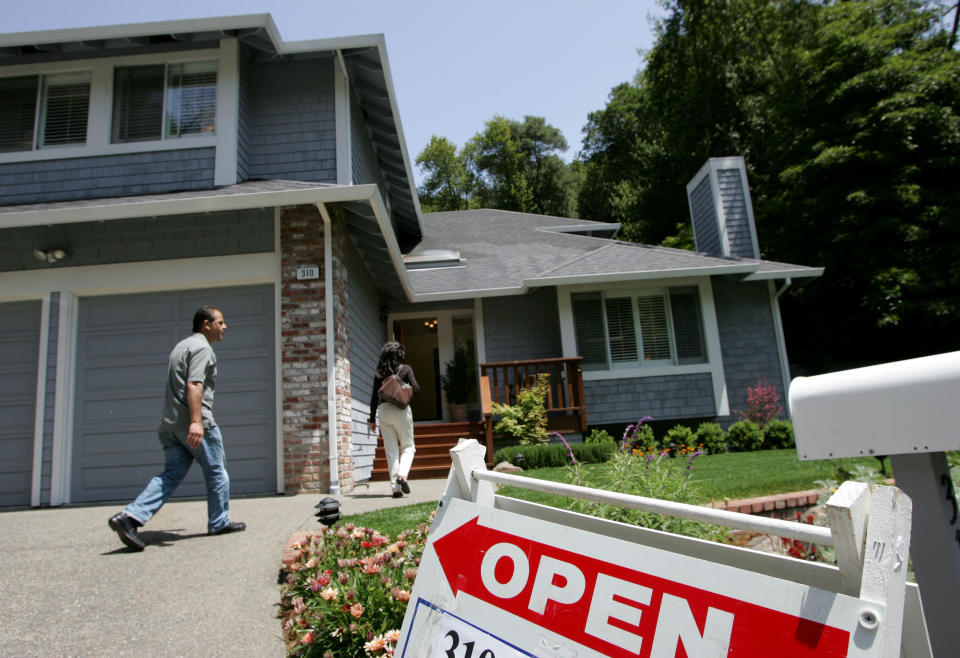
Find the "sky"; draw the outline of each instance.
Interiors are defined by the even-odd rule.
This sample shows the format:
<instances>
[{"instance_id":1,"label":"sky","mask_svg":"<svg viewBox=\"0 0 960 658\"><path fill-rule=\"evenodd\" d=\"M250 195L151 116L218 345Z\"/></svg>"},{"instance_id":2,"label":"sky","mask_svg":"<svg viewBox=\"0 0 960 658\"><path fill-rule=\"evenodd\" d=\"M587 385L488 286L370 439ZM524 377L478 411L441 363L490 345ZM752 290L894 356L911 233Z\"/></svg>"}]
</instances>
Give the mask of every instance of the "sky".
<instances>
[{"instance_id":1,"label":"sky","mask_svg":"<svg viewBox=\"0 0 960 658\"><path fill-rule=\"evenodd\" d=\"M518 120L527 115L540 116L563 133L570 147L563 157L569 161L580 150L582 131L590 112L604 108L611 88L632 79L644 61L638 51L649 49L654 41L651 18L663 15L655 0L492 0L470 3L459 0L200 0L167 0L158 3L139 0L33 0L4 6L3 29L4 33L247 14L270 13L284 41L293 41L384 33L401 121L414 174L418 186L424 177L414 162L433 134L444 137L460 147L496 115Z\"/></svg>"}]
</instances>

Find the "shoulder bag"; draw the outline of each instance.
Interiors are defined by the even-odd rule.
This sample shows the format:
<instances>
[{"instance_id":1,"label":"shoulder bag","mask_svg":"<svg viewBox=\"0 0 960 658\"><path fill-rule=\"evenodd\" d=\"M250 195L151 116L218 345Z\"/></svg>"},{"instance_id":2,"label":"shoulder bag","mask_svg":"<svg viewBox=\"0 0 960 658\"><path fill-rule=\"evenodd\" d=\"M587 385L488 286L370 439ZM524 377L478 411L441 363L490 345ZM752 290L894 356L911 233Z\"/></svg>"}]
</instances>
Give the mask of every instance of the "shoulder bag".
<instances>
[{"instance_id":1,"label":"shoulder bag","mask_svg":"<svg viewBox=\"0 0 960 658\"><path fill-rule=\"evenodd\" d=\"M407 407L413 395L413 390L411 386L399 379L398 374L390 374L383 382L379 390L379 394L382 400L390 403L402 409Z\"/></svg>"}]
</instances>

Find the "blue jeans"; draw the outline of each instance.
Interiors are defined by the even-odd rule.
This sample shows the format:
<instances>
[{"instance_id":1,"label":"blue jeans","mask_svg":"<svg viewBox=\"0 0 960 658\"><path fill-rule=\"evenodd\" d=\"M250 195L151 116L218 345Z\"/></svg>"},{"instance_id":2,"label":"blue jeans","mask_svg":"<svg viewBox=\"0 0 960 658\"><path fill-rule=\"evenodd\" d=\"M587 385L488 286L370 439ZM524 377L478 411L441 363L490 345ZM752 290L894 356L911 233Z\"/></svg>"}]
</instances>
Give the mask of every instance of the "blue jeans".
<instances>
[{"instance_id":1,"label":"blue jeans","mask_svg":"<svg viewBox=\"0 0 960 658\"><path fill-rule=\"evenodd\" d=\"M215 532L229 523L229 479L225 466L225 458L221 434L217 425L204 428L204 439L195 450L186 446L187 432L159 432L159 438L164 452L165 466L163 472L152 479L134 501L126 507L126 513L143 524L150 520L174 492L185 476L194 460L200 465L206 481L208 520L208 532Z\"/></svg>"}]
</instances>

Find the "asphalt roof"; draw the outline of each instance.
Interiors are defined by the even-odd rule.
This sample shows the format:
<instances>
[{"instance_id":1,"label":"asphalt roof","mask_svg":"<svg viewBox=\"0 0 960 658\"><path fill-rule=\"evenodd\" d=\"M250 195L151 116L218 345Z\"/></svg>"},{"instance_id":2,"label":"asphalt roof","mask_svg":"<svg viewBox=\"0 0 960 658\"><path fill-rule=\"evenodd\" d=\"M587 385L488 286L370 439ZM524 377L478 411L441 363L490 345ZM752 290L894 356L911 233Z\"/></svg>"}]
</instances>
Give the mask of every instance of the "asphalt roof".
<instances>
[{"instance_id":1,"label":"asphalt roof","mask_svg":"<svg viewBox=\"0 0 960 658\"><path fill-rule=\"evenodd\" d=\"M598 222L496 210L483 209L449 212L423 214L424 239L408 256L416 257L433 250L459 251L461 265L408 270L407 276L416 298L448 298L520 293L531 287L550 285L733 274L752 280L819 276L823 269L754 259L720 257L692 251L639 244L580 234L570 230L579 228L583 231L602 230L611 225Z\"/></svg>"}]
</instances>

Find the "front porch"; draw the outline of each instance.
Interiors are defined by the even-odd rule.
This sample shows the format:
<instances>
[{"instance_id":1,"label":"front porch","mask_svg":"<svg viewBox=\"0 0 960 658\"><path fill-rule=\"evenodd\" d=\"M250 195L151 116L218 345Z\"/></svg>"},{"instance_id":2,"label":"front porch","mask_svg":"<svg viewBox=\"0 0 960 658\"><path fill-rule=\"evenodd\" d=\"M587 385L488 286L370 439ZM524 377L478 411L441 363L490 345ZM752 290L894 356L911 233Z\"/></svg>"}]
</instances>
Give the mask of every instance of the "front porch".
<instances>
[{"instance_id":1,"label":"front porch","mask_svg":"<svg viewBox=\"0 0 960 658\"><path fill-rule=\"evenodd\" d=\"M494 450L492 402L514 404L518 392L529 386L537 377L549 373L550 383L545 402L548 418L548 431L568 434L585 432L587 427L581 363L582 357L483 363L479 365L480 419L466 422L420 422L414 424L416 452L410 476L411 480L446 476L450 466L449 450L456 445L460 438L474 438L487 447L486 461L492 466ZM378 440L371 480L380 482L389 478L382 442Z\"/></svg>"}]
</instances>

